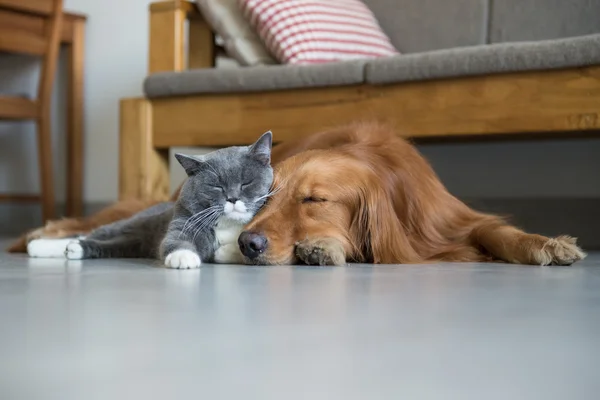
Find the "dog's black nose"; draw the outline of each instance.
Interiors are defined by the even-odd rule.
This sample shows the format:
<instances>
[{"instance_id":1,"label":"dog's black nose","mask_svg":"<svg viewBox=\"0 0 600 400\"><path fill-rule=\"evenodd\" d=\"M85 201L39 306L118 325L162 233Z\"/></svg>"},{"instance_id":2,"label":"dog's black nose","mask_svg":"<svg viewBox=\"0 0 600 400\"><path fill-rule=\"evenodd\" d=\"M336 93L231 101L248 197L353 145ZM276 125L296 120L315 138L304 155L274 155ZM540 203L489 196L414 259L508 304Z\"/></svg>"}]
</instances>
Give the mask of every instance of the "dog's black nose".
<instances>
[{"instance_id":1,"label":"dog's black nose","mask_svg":"<svg viewBox=\"0 0 600 400\"><path fill-rule=\"evenodd\" d=\"M245 256L251 259L255 259L257 257L266 250L267 246L267 238L263 235L259 233L253 232L245 231L240 234L238 240L238 244L241 251Z\"/></svg>"}]
</instances>

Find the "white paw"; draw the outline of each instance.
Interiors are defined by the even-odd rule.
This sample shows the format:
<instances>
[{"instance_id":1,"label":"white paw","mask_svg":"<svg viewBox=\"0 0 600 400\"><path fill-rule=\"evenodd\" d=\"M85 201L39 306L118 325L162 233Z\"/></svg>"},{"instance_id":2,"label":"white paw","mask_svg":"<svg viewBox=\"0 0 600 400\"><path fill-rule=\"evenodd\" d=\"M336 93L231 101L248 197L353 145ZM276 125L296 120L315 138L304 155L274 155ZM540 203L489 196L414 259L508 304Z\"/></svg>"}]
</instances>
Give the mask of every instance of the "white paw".
<instances>
[{"instance_id":1,"label":"white paw","mask_svg":"<svg viewBox=\"0 0 600 400\"><path fill-rule=\"evenodd\" d=\"M67 259L74 260L79 260L83 258L83 249L79 242L80 241L71 241L67 246L65 251L65 255Z\"/></svg>"},{"instance_id":2,"label":"white paw","mask_svg":"<svg viewBox=\"0 0 600 400\"><path fill-rule=\"evenodd\" d=\"M185 250L177 250L171 253L166 257L165 262L165 266L169 268L184 269L188 269L199 268L201 264L200 257L194 251L183 249Z\"/></svg>"},{"instance_id":3,"label":"white paw","mask_svg":"<svg viewBox=\"0 0 600 400\"><path fill-rule=\"evenodd\" d=\"M65 253L66 247L73 239L36 239L29 242L27 246L27 252L30 257L41 258L65 258Z\"/></svg>"}]
</instances>

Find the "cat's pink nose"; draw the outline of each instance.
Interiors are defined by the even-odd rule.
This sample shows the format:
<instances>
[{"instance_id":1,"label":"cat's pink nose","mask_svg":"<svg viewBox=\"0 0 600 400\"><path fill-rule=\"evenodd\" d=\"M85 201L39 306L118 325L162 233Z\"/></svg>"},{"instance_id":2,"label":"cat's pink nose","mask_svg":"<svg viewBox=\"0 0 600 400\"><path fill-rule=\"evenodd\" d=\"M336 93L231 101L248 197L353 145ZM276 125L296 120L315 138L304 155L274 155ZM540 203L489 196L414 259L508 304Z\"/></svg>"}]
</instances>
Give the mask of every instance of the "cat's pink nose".
<instances>
[{"instance_id":1,"label":"cat's pink nose","mask_svg":"<svg viewBox=\"0 0 600 400\"><path fill-rule=\"evenodd\" d=\"M238 244L242 254L250 259L255 259L262 253L266 250L267 246L267 238L263 234L254 232L245 231L240 234L238 240Z\"/></svg>"}]
</instances>

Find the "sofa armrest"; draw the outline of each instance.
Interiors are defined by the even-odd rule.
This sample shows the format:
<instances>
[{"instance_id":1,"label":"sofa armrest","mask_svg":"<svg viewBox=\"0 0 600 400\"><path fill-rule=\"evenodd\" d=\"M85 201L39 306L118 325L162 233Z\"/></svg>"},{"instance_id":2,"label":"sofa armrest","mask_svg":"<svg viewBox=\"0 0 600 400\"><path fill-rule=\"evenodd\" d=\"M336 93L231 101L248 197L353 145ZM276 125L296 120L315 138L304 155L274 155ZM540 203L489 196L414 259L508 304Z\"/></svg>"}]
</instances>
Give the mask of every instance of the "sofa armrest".
<instances>
[{"instance_id":1,"label":"sofa armrest","mask_svg":"<svg viewBox=\"0 0 600 400\"><path fill-rule=\"evenodd\" d=\"M167 71L180 71L190 68L209 68L214 66L215 54L214 34L193 3L181 0L164 1L154 2L149 5L149 49L148 72L153 73ZM188 25L186 38L186 24Z\"/></svg>"}]
</instances>

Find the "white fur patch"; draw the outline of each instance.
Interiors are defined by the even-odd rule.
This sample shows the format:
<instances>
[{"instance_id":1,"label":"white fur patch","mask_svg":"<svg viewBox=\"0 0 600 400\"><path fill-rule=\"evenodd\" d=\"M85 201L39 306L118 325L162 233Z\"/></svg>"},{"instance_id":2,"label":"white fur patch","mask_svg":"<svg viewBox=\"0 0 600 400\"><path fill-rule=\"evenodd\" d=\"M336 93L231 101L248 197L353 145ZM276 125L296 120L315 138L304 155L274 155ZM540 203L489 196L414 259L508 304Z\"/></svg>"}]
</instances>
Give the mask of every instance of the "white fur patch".
<instances>
[{"instance_id":1,"label":"white fur patch","mask_svg":"<svg viewBox=\"0 0 600 400\"><path fill-rule=\"evenodd\" d=\"M66 247L65 255L67 259L72 260L78 260L82 259L84 254L83 249L79 241L70 241Z\"/></svg>"},{"instance_id":2,"label":"white fur patch","mask_svg":"<svg viewBox=\"0 0 600 400\"><path fill-rule=\"evenodd\" d=\"M240 200L239 200L235 202L233 210L236 211L240 213L246 213L247 211L247 209L244 203Z\"/></svg>"},{"instance_id":3,"label":"white fur patch","mask_svg":"<svg viewBox=\"0 0 600 400\"><path fill-rule=\"evenodd\" d=\"M168 255L165 260L165 266L169 268L182 269L188 269L199 268L201 264L200 256L194 252L190 250L185 249L181 249L173 252Z\"/></svg>"},{"instance_id":4,"label":"white fur patch","mask_svg":"<svg viewBox=\"0 0 600 400\"><path fill-rule=\"evenodd\" d=\"M228 219L235 221L238 223L247 223L252 219L253 215L249 213L246 206L244 202L238 199L234 204L230 202L226 202L224 206L224 216Z\"/></svg>"},{"instance_id":5,"label":"white fur patch","mask_svg":"<svg viewBox=\"0 0 600 400\"><path fill-rule=\"evenodd\" d=\"M217 246L228 244L237 244L237 240L244 227L244 224L239 222L230 220L230 219L225 217L221 217L217 222L214 229L217 242Z\"/></svg>"},{"instance_id":6,"label":"white fur patch","mask_svg":"<svg viewBox=\"0 0 600 400\"><path fill-rule=\"evenodd\" d=\"M214 258L214 263L227 264L242 264L244 259L239 248L237 244L230 243L221 246L215 251Z\"/></svg>"},{"instance_id":7,"label":"white fur patch","mask_svg":"<svg viewBox=\"0 0 600 400\"><path fill-rule=\"evenodd\" d=\"M27 252L30 257L39 258L65 258L65 251L68 244L73 241L73 238L69 238L65 239L36 239L29 242L27 246Z\"/></svg>"},{"instance_id":8,"label":"white fur patch","mask_svg":"<svg viewBox=\"0 0 600 400\"><path fill-rule=\"evenodd\" d=\"M238 238L244 227L245 223L229 219L229 216L224 216L218 220L214 230L216 241L215 247L214 262L217 263L239 264L243 263L243 257L238 246Z\"/></svg>"}]
</instances>

